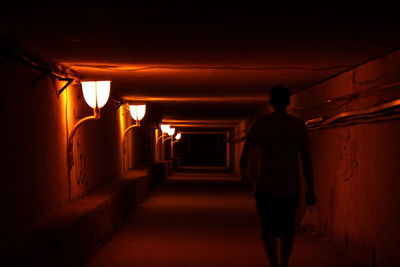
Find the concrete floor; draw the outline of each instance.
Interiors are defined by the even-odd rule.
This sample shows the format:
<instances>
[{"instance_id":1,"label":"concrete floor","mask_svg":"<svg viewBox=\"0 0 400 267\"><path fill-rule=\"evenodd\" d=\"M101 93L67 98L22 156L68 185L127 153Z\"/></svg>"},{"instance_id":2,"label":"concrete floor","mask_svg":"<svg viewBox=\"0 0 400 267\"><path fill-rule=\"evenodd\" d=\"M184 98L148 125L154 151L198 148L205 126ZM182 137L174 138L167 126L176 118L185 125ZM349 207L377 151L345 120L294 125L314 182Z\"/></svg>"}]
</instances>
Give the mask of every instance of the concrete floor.
<instances>
[{"instance_id":1,"label":"concrete floor","mask_svg":"<svg viewBox=\"0 0 400 267\"><path fill-rule=\"evenodd\" d=\"M110 242L106 244L88 261L87 266L223 266L268 266L261 241L259 239L259 223L251 192L241 187L238 180L226 174L214 174L176 173L168 179L167 183L155 191L149 199L138 207L130 219L123 225ZM361 266L326 242L309 235L302 234L297 236L290 266L322 266L326 267L341 266Z\"/></svg>"}]
</instances>

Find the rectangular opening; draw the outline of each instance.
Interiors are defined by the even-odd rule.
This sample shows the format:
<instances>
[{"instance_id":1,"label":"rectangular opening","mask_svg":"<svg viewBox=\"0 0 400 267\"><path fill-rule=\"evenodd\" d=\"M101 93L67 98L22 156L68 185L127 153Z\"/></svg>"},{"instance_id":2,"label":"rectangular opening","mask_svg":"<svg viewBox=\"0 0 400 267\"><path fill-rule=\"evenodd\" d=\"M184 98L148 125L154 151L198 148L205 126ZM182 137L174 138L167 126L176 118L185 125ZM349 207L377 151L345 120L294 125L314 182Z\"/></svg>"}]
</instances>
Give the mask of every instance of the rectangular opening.
<instances>
[{"instance_id":1,"label":"rectangular opening","mask_svg":"<svg viewBox=\"0 0 400 267\"><path fill-rule=\"evenodd\" d=\"M227 152L226 133L185 133L182 139L179 143L179 150L178 152L181 159L181 166L186 167L227 167Z\"/></svg>"}]
</instances>

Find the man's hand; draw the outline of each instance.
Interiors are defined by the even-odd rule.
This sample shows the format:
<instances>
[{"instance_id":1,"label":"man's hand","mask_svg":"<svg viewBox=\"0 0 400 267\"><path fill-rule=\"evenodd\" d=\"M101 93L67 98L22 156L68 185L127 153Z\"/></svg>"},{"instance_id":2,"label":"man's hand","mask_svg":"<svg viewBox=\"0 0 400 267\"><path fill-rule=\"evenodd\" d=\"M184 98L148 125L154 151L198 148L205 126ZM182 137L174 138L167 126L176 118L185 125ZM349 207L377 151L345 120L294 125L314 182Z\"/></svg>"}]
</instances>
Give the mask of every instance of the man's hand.
<instances>
[{"instance_id":1,"label":"man's hand","mask_svg":"<svg viewBox=\"0 0 400 267\"><path fill-rule=\"evenodd\" d=\"M316 204L316 196L314 191L312 190L310 190L306 192L305 197L305 204L309 206L312 206Z\"/></svg>"}]
</instances>

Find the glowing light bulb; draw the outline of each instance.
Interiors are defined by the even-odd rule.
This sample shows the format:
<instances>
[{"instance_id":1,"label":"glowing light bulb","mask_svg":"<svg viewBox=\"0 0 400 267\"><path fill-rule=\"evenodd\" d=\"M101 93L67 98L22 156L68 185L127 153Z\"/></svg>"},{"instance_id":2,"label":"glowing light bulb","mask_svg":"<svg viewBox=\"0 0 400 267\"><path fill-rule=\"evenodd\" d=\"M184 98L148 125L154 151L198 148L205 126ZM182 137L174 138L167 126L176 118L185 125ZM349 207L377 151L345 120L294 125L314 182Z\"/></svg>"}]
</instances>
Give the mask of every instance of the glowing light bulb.
<instances>
[{"instance_id":1,"label":"glowing light bulb","mask_svg":"<svg viewBox=\"0 0 400 267\"><path fill-rule=\"evenodd\" d=\"M86 82L82 82L82 89L85 101L90 107L94 108L97 106L98 108L102 108L107 102L110 94L110 85L111 81L88 81Z\"/></svg>"},{"instance_id":2,"label":"glowing light bulb","mask_svg":"<svg viewBox=\"0 0 400 267\"><path fill-rule=\"evenodd\" d=\"M175 137L176 140L179 140L181 137L181 133L177 133L177 135Z\"/></svg>"},{"instance_id":3,"label":"glowing light bulb","mask_svg":"<svg viewBox=\"0 0 400 267\"><path fill-rule=\"evenodd\" d=\"M170 125L168 124L161 124L161 129L162 133L168 133L169 129L170 129Z\"/></svg>"},{"instance_id":4,"label":"glowing light bulb","mask_svg":"<svg viewBox=\"0 0 400 267\"><path fill-rule=\"evenodd\" d=\"M140 120L138 121L142 120L145 114L146 110L146 105L130 105L130 113L133 119L137 121Z\"/></svg>"},{"instance_id":5,"label":"glowing light bulb","mask_svg":"<svg viewBox=\"0 0 400 267\"><path fill-rule=\"evenodd\" d=\"M168 134L171 136L173 136L175 132L175 128L171 128L168 130Z\"/></svg>"}]
</instances>

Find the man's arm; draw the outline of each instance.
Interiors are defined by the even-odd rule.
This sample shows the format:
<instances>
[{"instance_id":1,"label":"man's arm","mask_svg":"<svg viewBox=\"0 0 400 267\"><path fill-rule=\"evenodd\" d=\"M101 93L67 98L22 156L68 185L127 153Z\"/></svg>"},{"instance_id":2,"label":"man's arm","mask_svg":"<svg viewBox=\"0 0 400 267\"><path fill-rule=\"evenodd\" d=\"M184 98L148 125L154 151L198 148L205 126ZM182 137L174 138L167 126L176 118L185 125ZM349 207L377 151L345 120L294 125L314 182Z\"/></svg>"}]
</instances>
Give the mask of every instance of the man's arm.
<instances>
[{"instance_id":1,"label":"man's arm","mask_svg":"<svg viewBox=\"0 0 400 267\"><path fill-rule=\"evenodd\" d=\"M306 193L305 200L307 205L314 205L316 202L316 198L314 188L314 178L313 167L310 149L309 145L309 141L307 131L304 127L304 137L301 143L300 147L300 151L302 167L307 187L307 191Z\"/></svg>"}]
</instances>

